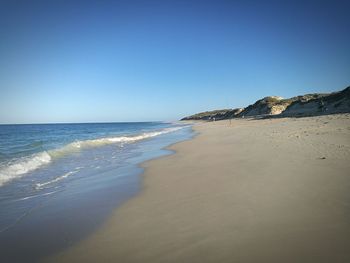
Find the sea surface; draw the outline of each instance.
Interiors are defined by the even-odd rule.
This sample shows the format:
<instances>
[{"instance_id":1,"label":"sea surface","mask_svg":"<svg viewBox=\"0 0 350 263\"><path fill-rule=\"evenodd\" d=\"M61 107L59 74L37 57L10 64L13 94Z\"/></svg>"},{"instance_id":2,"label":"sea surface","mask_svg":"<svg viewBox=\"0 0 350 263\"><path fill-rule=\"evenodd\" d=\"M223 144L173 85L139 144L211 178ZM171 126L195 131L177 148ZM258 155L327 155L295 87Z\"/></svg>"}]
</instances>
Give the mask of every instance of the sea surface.
<instances>
[{"instance_id":1,"label":"sea surface","mask_svg":"<svg viewBox=\"0 0 350 263\"><path fill-rule=\"evenodd\" d=\"M141 186L140 175L143 171L138 165L142 162L171 152L162 149L169 145L192 137L191 126L180 123L148 122L138 123L100 123L76 124L0 125L0 262L35 262L42 258L59 251L82 239L94 231L116 207L136 194Z\"/></svg>"}]
</instances>

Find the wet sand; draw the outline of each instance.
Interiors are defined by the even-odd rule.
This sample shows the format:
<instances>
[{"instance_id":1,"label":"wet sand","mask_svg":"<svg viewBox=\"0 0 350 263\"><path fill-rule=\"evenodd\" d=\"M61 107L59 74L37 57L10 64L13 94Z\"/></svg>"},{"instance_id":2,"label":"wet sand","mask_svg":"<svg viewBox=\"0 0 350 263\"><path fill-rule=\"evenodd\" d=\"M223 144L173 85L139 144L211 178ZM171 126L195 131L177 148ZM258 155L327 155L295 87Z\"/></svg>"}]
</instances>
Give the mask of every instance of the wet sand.
<instances>
[{"instance_id":1,"label":"wet sand","mask_svg":"<svg viewBox=\"0 0 350 263\"><path fill-rule=\"evenodd\" d=\"M143 188L140 194L128 201L117 210L100 229L83 241L60 253L45 259L49 262L235 262L350 262L350 114L314 117L255 120L240 120L198 123L193 128L199 133L194 139L176 144L170 147L176 154L144 163Z\"/></svg>"}]
</instances>

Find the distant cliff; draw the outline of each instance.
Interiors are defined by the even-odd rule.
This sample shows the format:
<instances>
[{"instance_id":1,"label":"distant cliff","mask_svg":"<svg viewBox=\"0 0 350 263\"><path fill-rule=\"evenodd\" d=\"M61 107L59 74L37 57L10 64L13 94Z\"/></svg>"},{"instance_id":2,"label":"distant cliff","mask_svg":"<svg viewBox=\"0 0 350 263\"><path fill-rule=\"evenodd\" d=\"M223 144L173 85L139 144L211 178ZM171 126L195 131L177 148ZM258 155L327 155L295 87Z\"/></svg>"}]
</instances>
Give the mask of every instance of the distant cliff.
<instances>
[{"instance_id":1,"label":"distant cliff","mask_svg":"<svg viewBox=\"0 0 350 263\"><path fill-rule=\"evenodd\" d=\"M329 114L350 112L350 87L348 87L341 91L337 92L324 94L324 93L307 94L286 99L276 96L270 96L259 100L245 108L216 110L198 113L184 118L181 120L218 120L242 117L269 116L271 115L283 117L304 116L308 116Z\"/></svg>"}]
</instances>

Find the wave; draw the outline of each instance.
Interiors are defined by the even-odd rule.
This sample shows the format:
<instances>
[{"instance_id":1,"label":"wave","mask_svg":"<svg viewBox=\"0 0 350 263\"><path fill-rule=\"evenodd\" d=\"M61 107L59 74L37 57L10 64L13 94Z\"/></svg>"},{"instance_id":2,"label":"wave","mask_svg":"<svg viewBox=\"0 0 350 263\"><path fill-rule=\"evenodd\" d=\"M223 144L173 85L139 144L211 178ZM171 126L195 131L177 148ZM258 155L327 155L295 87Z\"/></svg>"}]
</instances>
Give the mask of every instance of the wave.
<instances>
[{"instance_id":1,"label":"wave","mask_svg":"<svg viewBox=\"0 0 350 263\"><path fill-rule=\"evenodd\" d=\"M171 128L166 128L162 130L158 131L150 132L143 133L138 135L130 136L107 137L96 139L77 141L70 143L66 145L61 148L49 151L50 156L54 158L64 156L71 153L78 152L83 149L98 147L110 144L119 143L131 143L135 142L167 133L176 131L184 127L173 127Z\"/></svg>"},{"instance_id":2,"label":"wave","mask_svg":"<svg viewBox=\"0 0 350 263\"><path fill-rule=\"evenodd\" d=\"M83 149L98 147L110 144L121 143L131 143L150 138L160 135L176 131L181 129L186 126L166 128L162 130L151 132L146 132L138 135L130 136L108 137L96 139L77 141L68 144L60 148L41 152L17 159L16 161L12 161L4 165L0 166L0 186L1 186L14 179L19 178L23 176L29 172L39 168L50 163L53 159L60 158L67 155L77 152ZM49 183L45 183L40 185L41 187ZM66 174L65 177L70 176Z\"/></svg>"},{"instance_id":3,"label":"wave","mask_svg":"<svg viewBox=\"0 0 350 263\"><path fill-rule=\"evenodd\" d=\"M25 174L42 166L49 163L50 162L52 158L47 151L43 151L43 152L38 153L25 157L23 157L15 162L11 162L5 166L0 168L0 186L16 178L18 178Z\"/></svg>"}]
</instances>

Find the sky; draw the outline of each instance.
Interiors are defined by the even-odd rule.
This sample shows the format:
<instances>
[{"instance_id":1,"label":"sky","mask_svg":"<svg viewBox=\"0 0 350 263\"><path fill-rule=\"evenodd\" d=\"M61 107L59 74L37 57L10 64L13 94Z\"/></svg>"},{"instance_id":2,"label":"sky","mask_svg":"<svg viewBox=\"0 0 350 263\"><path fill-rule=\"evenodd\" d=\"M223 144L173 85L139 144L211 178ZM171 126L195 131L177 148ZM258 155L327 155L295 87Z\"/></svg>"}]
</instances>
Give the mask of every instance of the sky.
<instances>
[{"instance_id":1,"label":"sky","mask_svg":"<svg viewBox=\"0 0 350 263\"><path fill-rule=\"evenodd\" d=\"M1 0L0 5L0 123L102 122L176 120L187 115L202 111L225 108L244 107L263 97L273 95L287 97L308 93L338 91L350 85L350 36L349 1L204 1L166 1L102 1L39 1Z\"/></svg>"}]
</instances>

